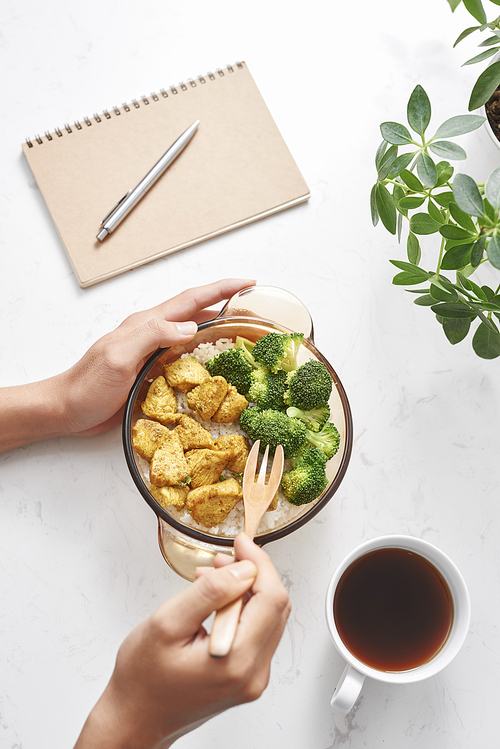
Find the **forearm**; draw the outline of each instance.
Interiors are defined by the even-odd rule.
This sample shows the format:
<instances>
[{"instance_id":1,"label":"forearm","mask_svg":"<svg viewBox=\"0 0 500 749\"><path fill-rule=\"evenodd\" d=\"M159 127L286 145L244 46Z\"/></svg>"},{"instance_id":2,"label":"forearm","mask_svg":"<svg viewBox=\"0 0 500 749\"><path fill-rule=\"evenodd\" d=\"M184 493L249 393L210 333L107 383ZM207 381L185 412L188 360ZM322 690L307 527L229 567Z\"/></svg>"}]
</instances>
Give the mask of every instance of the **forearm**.
<instances>
[{"instance_id":1,"label":"forearm","mask_svg":"<svg viewBox=\"0 0 500 749\"><path fill-rule=\"evenodd\" d=\"M65 435L63 404L60 391L57 384L58 378L54 377L43 381L20 386L0 388L0 453L4 453L21 446Z\"/></svg>"}]
</instances>

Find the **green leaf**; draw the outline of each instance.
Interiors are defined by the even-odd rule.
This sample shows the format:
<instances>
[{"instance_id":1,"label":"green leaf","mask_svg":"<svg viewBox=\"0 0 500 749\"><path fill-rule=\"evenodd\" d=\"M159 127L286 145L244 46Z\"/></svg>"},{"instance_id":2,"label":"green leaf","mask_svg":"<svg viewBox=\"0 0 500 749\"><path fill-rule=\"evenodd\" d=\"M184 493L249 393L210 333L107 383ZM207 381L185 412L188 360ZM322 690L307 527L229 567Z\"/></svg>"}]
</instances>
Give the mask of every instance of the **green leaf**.
<instances>
[{"instance_id":1,"label":"green leaf","mask_svg":"<svg viewBox=\"0 0 500 749\"><path fill-rule=\"evenodd\" d=\"M459 4L460 4L461 0L447 0L451 8L452 12L454 12L454 11Z\"/></svg>"},{"instance_id":2,"label":"green leaf","mask_svg":"<svg viewBox=\"0 0 500 749\"><path fill-rule=\"evenodd\" d=\"M436 300L429 294L425 294L416 298L414 301L415 304L421 306L430 306L434 304Z\"/></svg>"},{"instance_id":3,"label":"green leaf","mask_svg":"<svg viewBox=\"0 0 500 749\"><path fill-rule=\"evenodd\" d=\"M391 234L396 235L396 208L395 208L392 196L385 186L379 182L376 187L375 198L376 207L380 218L384 226Z\"/></svg>"},{"instance_id":4,"label":"green leaf","mask_svg":"<svg viewBox=\"0 0 500 749\"><path fill-rule=\"evenodd\" d=\"M435 284L431 283L430 290L430 295L434 300L434 304L436 301L451 302L457 302L458 298L457 294L454 289L450 292L443 289Z\"/></svg>"},{"instance_id":5,"label":"green leaf","mask_svg":"<svg viewBox=\"0 0 500 749\"><path fill-rule=\"evenodd\" d=\"M470 329L471 319L463 318L464 319L456 318L444 318L442 322L443 330L449 342L454 345L462 341L467 335Z\"/></svg>"},{"instance_id":6,"label":"green leaf","mask_svg":"<svg viewBox=\"0 0 500 749\"><path fill-rule=\"evenodd\" d=\"M447 251L456 246L467 244L470 244L475 238L469 235L469 236L463 239L447 239L445 245L445 250Z\"/></svg>"},{"instance_id":7,"label":"green leaf","mask_svg":"<svg viewBox=\"0 0 500 749\"><path fill-rule=\"evenodd\" d=\"M411 172L403 169L399 176L408 187L415 192L423 192L424 188L418 177Z\"/></svg>"},{"instance_id":8,"label":"green leaf","mask_svg":"<svg viewBox=\"0 0 500 749\"><path fill-rule=\"evenodd\" d=\"M481 288L489 302L495 295L495 294L491 288L485 285L484 284Z\"/></svg>"},{"instance_id":9,"label":"green leaf","mask_svg":"<svg viewBox=\"0 0 500 749\"><path fill-rule=\"evenodd\" d=\"M446 161L439 161L436 165L438 176L436 186L441 186L447 183L452 177L454 172L454 168Z\"/></svg>"},{"instance_id":10,"label":"green leaf","mask_svg":"<svg viewBox=\"0 0 500 749\"><path fill-rule=\"evenodd\" d=\"M408 123L413 130L423 137L426 130L429 124L431 116L431 107L429 99L424 89L418 84L411 94L407 107L407 111Z\"/></svg>"},{"instance_id":11,"label":"green leaf","mask_svg":"<svg viewBox=\"0 0 500 749\"><path fill-rule=\"evenodd\" d=\"M484 214L483 202L477 184L472 178L467 175L459 173L455 177L453 183L453 192L456 204L467 214L481 218Z\"/></svg>"},{"instance_id":12,"label":"green leaf","mask_svg":"<svg viewBox=\"0 0 500 749\"><path fill-rule=\"evenodd\" d=\"M410 210L415 209L421 206L425 201L425 197L421 196L407 196L402 198L400 202L400 206L405 209Z\"/></svg>"},{"instance_id":13,"label":"green leaf","mask_svg":"<svg viewBox=\"0 0 500 749\"><path fill-rule=\"evenodd\" d=\"M411 152L400 155L396 158L391 165L388 176L392 178L397 176L409 165L413 158L416 152Z\"/></svg>"},{"instance_id":14,"label":"green leaf","mask_svg":"<svg viewBox=\"0 0 500 749\"><path fill-rule=\"evenodd\" d=\"M385 122L381 124L380 128L382 136L386 141L394 145L404 145L411 144L413 139L407 128L401 124L393 122Z\"/></svg>"},{"instance_id":15,"label":"green leaf","mask_svg":"<svg viewBox=\"0 0 500 749\"><path fill-rule=\"evenodd\" d=\"M381 159L378 171L378 180L382 181L387 178L390 168L397 156L397 146L391 146L384 154Z\"/></svg>"},{"instance_id":16,"label":"green leaf","mask_svg":"<svg viewBox=\"0 0 500 749\"><path fill-rule=\"evenodd\" d=\"M388 147L388 144L384 139L379 146L376 153L375 162L377 173L380 169L382 159Z\"/></svg>"},{"instance_id":17,"label":"green leaf","mask_svg":"<svg viewBox=\"0 0 500 749\"><path fill-rule=\"evenodd\" d=\"M493 45L497 45L500 44L500 40L498 34L494 34L494 35L488 38L482 42L477 46L482 47L489 47Z\"/></svg>"},{"instance_id":18,"label":"green leaf","mask_svg":"<svg viewBox=\"0 0 500 749\"><path fill-rule=\"evenodd\" d=\"M439 231L441 225L429 216L429 214L421 212L411 217L410 222L410 229L414 234L421 235L426 235L435 233Z\"/></svg>"},{"instance_id":19,"label":"green leaf","mask_svg":"<svg viewBox=\"0 0 500 749\"><path fill-rule=\"evenodd\" d=\"M496 233L490 240L488 244L487 250L488 258L491 263L495 268L500 269L500 236Z\"/></svg>"},{"instance_id":20,"label":"green leaf","mask_svg":"<svg viewBox=\"0 0 500 749\"><path fill-rule=\"evenodd\" d=\"M465 276L459 270L457 273L457 278L461 286L466 290L471 291L475 294L478 299L482 300L487 301L487 297L483 290L473 281L469 278Z\"/></svg>"},{"instance_id":21,"label":"green leaf","mask_svg":"<svg viewBox=\"0 0 500 749\"><path fill-rule=\"evenodd\" d=\"M475 233L477 232L477 228L474 222L468 214L463 211L458 207L456 203L452 202L449 205L449 210L452 217L460 226L470 232Z\"/></svg>"},{"instance_id":22,"label":"green leaf","mask_svg":"<svg viewBox=\"0 0 500 749\"><path fill-rule=\"evenodd\" d=\"M404 211L399 211L397 215L397 238L399 244L401 241L402 232L403 220L403 216L407 216L405 212Z\"/></svg>"},{"instance_id":23,"label":"green leaf","mask_svg":"<svg viewBox=\"0 0 500 749\"><path fill-rule=\"evenodd\" d=\"M437 314L444 318L450 317L451 318L473 318L477 315L465 304L461 303L444 302L432 306L432 310Z\"/></svg>"},{"instance_id":24,"label":"green leaf","mask_svg":"<svg viewBox=\"0 0 500 749\"><path fill-rule=\"evenodd\" d=\"M463 66L474 64L482 61L496 54L498 47L492 47L476 56L463 63Z\"/></svg>"},{"instance_id":25,"label":"green leaf","mask_svg":"<svg viewBox=\"0 0 500 749\"><path fill-rule=\"evenodd\" d=\"M417 160L416 165L418 175L424 186L433 188L436 184L437 180L437 169L434 162L429 155L424 152L421 152Z\"/></svg>"},{"instance_id":26,"label":"green leaf","mask_svg":"<svg viewBox=\"0 0 500 749\"><path fill-rule=\"evenodd\" d=\"M472 240L473 238L469 232L462 228L453 224L447 224L442 226L439 230L441 235L447 239L458 240L466 239Z\"/></svg>"},{"instance_id":27,"label":"green leaf","mask_svg":"<svg viewBox=\"0 0 500 749\"><path fill-rule=\"evenodd\" d=\"M395 285L416 285L422 283L422 277L416 273L413 273L408 271L404 271L394 276L392 283ZM417 266L414 267L417 268Z\"/></svg>"},{"instance_id":28,"label":"green leaf","mask_svg":"<svg viewBox=\"0 0 500 749\"><path fill-rule=\"evenodd\" d=\"M471 254L472 244L467 245L461 245L454 248L445 253L441 263L441 268L444 270L458 270L466 267L469 263Z\"/></svg>"},{"instance_id":29,"label":"green leaf","mask_svg":"<svg viewBox=\"0 0 500 749\"><path fill-rule=\"evenodd\" d=\"M434 138L443 138L456 137L473 131L480 127L484 122L486 118L476 115L458 115L446 120L438 129L435 134Z\"/></svg>"},{"instance_id":30,"label":"green leaf","mask_svg":"<svg viewBox=\"0 0 500 749\"><path fill-rule=\"evenodd\" d=\"M422 280L426 280L431 277L432 274L430 274L426 271L418 266L411 263L404 261L390 259L390 263L401 270L419 274L421 279Z\"/></svg>"},{"instance_id":31,"label":"green leaf","mask_svg":"<svg viewBox=\"0 0 500 749\"><path fill-rule=\"evenodd\" d=\"M433 194L433 199L440 205L444 208L448 208L451 202L455 201L454 200L453 192L449 191Z\"/></svg>"},{"instance_id":32,"label":"green leaf","mask_svg":"<svg viewBox=\"0 0 500 749\"><path fill-rule=\"evenodd\" d=\"M463 3L469 12L480 24L484 24L487 22L487 18L481 0L463 0Z\"/></svg>"},{"instance_id":33,"label":"green leaf","mask_svg":"<svg viewBox=\"0 0 500 749\"><path fill-rule=\"evenodd\" d=\"M491 205L487 198L485 196L483 200L483 205L485 213L485 215L489 218L492 223L496 223L498 216L495 216L495 210Z\"/></svg>"},{"instance_id":34,"label":"green leaf","mask_svg":"<svg viewBox=\"0 0 500 749\"><path fill-rule=\"evenodd\" d=\"M487 67L479 77L476 82L471 93L468 107L469 111L473 111L486 103L500 84L500 61L493 63Z\"/></svg>"},{"instance_id":35,"label":"green leaf","mask_svg":"<svg viewBox=\"0 0 500 749\"><path fill-rule=\"evenodd\" d=\"M493 209L497 211L500 210L500 168L497 168L491 173L486 181L484 189L487 198Z\"/></svg>"},{"instance_id":36,"label":"green leaf","mask_svg":"<svg viewBox=\"0 0 500 749\"><path fill-rule=\"evenodd\" d=\"M404 205L402 208L400 205L401 200L405 197L405 192L402 186L396 183L393 188L393 201L397 210L403 215L407 217L407 210L405 210Z\"/></svg>"},{"instance_id":37,"label":"green leaf","mask_svg":"<svg viewBox=\"0 0 500 749\"><path fill-rule=\"evenodd\" d=\"M373 187L370 193L370 206L372 222L373 226L377 226L379 219L379 215L376 203L376 194L378 187L378 183L373 186Z\"/></svg>"},{"instance_id":38,"label":"green leaf","mask_svg":"<svg viewBox=\"0 0 500 749\"><path fill-rule=\"evenodd\" d=\"M421 250L419 241L415 234L411 231L409 231L407 242L407 255L410 262L412 264L418 265L420 261L421 257Z\"/></svg>"},{"instance_id":39,"label":"green leaf","mask_svg":"<svg viewBox=\"0 0 500 749\"><path fill-rule=\"evenodd\" d=\"M450 141L437 141L432 143L428 146L432 152L439 157L448 158L454 160L463 160L467 158L467 155L464 149Z\"/></svg>"},{"instance_id":40,"label":"green leaf","mask_svg":"<svg viewBox=\"0 0 500 749\"><path fill-rule=\"evenodd\" d=\"M431 217L436 221L441 224L445 224L447 219L445 213L441 211L429 197L428 206L428 212Z\"/></svg>"},{"instance_id":41,"label":"green leaf","mask_svg":"<svg viewBox=\"0 0 500 749\"><path fill-rule=\"evenodd\" d=\"M472 33L477 30L481 28L481 26L473 26L475 27L470 27L464 30L459 36L456 40L453 45L453 47L457 46L460 42Z\"/></svg>"},{"instance_id":42,"label":"green leaf","mask_svg":"<svg viewBox=\"0 0 500 749\"><path fill-rule=\"evenodd\" d=\"M486 241L486 235L481 235L477 241L473 246L471 253L471 265L475 268L479 265L483 257Z\"/></svg>"},{"instance_id":43,"label":"green leaf","mask_svg":"<svg viewBox=\"0 0 500 749\"><path fill-rule=\"evenodd\" d=\"M475 352L479 357L486 359L493 359L500 356L500 333L496 330L492 330L483 323L481 323L473 336L472 345Z\"/></svg>"}]
</instances>

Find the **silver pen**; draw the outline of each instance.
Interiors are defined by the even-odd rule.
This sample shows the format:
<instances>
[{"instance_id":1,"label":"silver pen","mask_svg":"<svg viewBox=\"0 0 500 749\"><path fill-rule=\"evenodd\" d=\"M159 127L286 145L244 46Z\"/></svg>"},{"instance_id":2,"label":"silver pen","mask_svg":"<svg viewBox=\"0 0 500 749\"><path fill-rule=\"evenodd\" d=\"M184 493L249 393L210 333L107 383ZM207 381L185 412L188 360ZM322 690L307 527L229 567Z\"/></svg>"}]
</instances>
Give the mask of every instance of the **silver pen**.
<instances>
[{"instance_id":1,"label":"silver pen","mask_svg":"<svg viewBox=\"0 0 500 749\"><path fill-rule=\"evenodd\" d=\"M176 158L190 141L197 129L200 121L196 120L172 145L135 188L128 191L111 210L101 222L102 228L97 235L97 239L101 241L110 233L114 230Z\"/></svg>"}]
</instances>

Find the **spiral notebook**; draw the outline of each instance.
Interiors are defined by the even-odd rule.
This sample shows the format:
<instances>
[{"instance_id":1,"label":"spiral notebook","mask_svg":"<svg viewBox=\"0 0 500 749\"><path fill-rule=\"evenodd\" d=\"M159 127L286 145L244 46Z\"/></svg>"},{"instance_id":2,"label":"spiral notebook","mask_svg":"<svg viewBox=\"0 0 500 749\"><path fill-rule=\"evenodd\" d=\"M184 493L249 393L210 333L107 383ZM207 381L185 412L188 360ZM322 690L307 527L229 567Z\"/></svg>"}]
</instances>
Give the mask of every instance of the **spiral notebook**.
<instances>
[{"instance_id":1,"label":"spiral notebook","mask_svg":"<svg viewBox=\"0 0 500 749\"><path fill-rule=\"evenodd\" d=\"M23 149L81 287L87 287L123 272L308 200L309 190L245 64L241 62L148 96L29 140L23 145ZM101 243L96 238L101 222L121 197L138 183L182 132L197 119L201 121L196 135L171 166L113 233Z\"/></svg>"}]
</instances>

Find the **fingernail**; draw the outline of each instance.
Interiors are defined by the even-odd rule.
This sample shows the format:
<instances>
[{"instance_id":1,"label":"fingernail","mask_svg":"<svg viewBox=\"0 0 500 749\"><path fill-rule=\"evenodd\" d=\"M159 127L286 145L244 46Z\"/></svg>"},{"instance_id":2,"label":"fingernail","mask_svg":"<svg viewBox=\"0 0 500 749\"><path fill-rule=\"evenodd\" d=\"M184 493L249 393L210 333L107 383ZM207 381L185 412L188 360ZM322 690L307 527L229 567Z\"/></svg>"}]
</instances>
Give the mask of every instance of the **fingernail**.
<instances>
[{"instance_id":1,"label":"fingernail","mask_svg":"<svg viewBox=\"0 0 500 749\"><path fill-rule=\"evenodd\" d=\"M241 580L246 580L257 576L257 568L255 564L249 560L243 560L228 566L230 572L237 578Z\"/></svg>"},{"instance_id":2,"label":"fingernail","mask_svg":"<svg viewBox=\"0 0 500 749\"><path fill-rule=\"evenodd\" d=\"M184 322L176 322L176 326L179 333L186 336L188 335L193 336L197 331L197 324L193 321L188 321Z\"/></svg>"}]
</instances>

